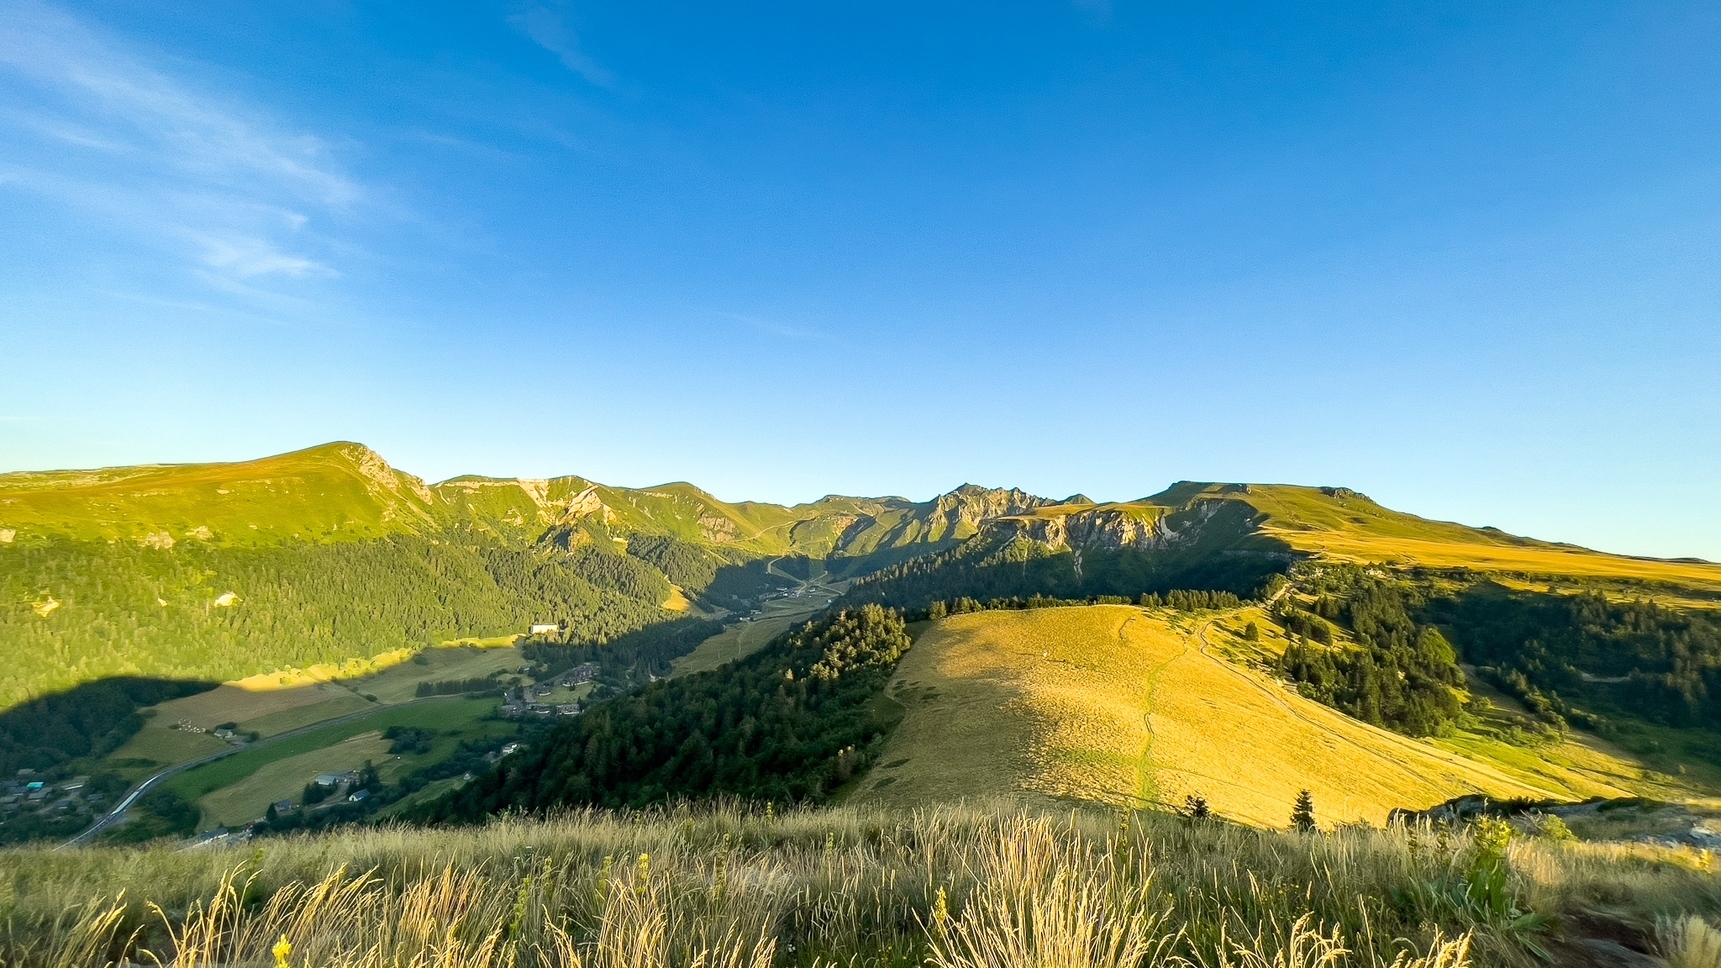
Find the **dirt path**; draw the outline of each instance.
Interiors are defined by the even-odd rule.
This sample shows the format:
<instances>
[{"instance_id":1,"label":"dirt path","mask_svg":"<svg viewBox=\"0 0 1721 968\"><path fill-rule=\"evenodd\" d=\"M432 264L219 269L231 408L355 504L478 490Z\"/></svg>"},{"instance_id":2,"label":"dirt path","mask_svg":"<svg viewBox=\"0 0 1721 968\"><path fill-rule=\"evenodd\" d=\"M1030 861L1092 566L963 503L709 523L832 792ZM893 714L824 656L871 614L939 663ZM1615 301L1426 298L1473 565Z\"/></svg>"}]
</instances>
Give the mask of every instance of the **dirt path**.
<instances>
[{"instance_id":1,"label":"dirt path","mask_svg":"<svg viewBox=\"0 0 1721 968\"><path fill-rule=\"evenodd\" d=\"M1143 720L1146 738L1141 755L1140 776L1134 796L1144 807L1159 803L1159 793L1152 753L1155 734L1152 720L1155 698L1164 670L1189 654L1189 641L1186 635L1183 651L1159 664L1147 675L1147 691L1143 698ZM1118 634L1120 642L1124 641L1126 629L1139 618L1131 616L1119 627Z\"/></svg>"}]
</instances>

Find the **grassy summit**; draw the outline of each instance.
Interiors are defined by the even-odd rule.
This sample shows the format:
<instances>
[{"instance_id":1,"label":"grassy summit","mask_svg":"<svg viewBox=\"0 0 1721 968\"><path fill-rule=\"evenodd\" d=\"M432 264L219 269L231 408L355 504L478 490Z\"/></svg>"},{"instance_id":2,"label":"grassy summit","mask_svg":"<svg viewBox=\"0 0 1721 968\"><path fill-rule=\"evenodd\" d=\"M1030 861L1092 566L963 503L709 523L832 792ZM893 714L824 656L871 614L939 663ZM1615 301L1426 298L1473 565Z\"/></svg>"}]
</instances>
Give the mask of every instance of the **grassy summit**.
<instances>
[{"instance_id":1,"label":"grassy summit","mask_svg":"<svg viewBox=\"0 0 1721 968\"><path fill-rule=\"evenodd\" d=\"M11 541L28 543L50 537L108 541L126 540L164 549L188 541L233 547L300 541L352 540L433 530L437 498L418 479L393 469L375 452L354 443L334 443L282 455L239 463L140 466L84 471L23 472L0 475L0 528L12 533Z\"/></svg>"},{"instance_id":2,"label":"grassy summit","mask_svg":"<svg viewBox=\"0 0 1721 968\"><path fill-rule=\"evenodd\" d=\"M1296 551L1335 561L1460 569L1580 578L1615 579L1689 587L1711 594L1721 593L1721 565L1696 561L1673 561L1607 554L1575 546L1515 536L1501 531L1427 519L1383 507L1365 496L1345 488L1270 485L1197 484L1185 482L1147 499L1143 503L1166 508L1185 508L1207 501L1237 502L1255 511L1257 531L1262 537L1283 542Z\"/></svg>"}]
</instances>

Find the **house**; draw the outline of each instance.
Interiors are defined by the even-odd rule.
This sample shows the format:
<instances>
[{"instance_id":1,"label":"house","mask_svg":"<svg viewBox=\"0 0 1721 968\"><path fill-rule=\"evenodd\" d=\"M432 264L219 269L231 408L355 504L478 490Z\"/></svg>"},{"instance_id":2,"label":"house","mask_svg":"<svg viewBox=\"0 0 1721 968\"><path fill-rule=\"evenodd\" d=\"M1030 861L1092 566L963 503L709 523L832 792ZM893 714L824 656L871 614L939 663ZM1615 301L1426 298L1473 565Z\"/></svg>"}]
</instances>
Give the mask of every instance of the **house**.
<instances>
[{"instance_id":1,"label":"house","mask_svg":"<svg viewBox=\"0 0 1721 968\"><path fill-rule=\"evenodd\" d=\"M529 634L533 635L554 633L560 630L559 624L552 623L531 624Z\"/></svg>"},{"instance_id":2,"label":"house","mask_svg":"<svg viewBox=\"0 0 1721 968\"><path fill-rule=\"evenodd\" d=\"M556 710L558 715L563 716L572 716L576 715L580 712L580 708L578 704L571 703L557 706Z\"/></svg>"},{"instance_id":3,"label":"house","mask_svg":"<svg viewBox=\"0 0 1721 968\"><path fill-rule=\"evenodd\" d=\"M586 662L572 668L558 680L561 686L569 687L591 681L595 679L600 669L599 663L593 662Z\"/></svg>"},{"instance_id":4,"label":"house","mask_svg":"<svg viewBox=\"0 0 1721 968\"><path fill-rule=\"evenodd\" d=\"M236 734L233 728L221 727L213 730L213 735L217 738L225 741L232 740Z\"/></svg>"},{"instance_id":5,"label":"house","mask_svg":"<svg viewBox=\"0 0 1721 968\"><path fill-rule=\"evenodd\" d=\"M511 742L501 747L500 755L505 757L521 749L523 744L516 742Z\"/></svg>"},{"instance_id":6,"label":"house","mask_svg":"<svg viewBox=\"0 0 1721 968\"><path fill-rule=\"evenodd\" d=\"M294 813L297 809L297 805L292 799L284 799L273 804L277 816L286 816Z\"/></svg>"},{"instance_id":7,"label":"house","mask_svg":"<svg viewBox=\"0 0 1721 968\"><path fill-rule=\"evenodd\" d=\"M370 791L366 789L360 789L347 796L348 801L356 803L368 799L370 795Z\"/></svg>"},{"instance_id":8,"label":"house","mask_svg":"<svg viewBox=\"0 0 1721 968\"><path fill-rule=\"evenodd\" d=\"M316 776L315 781L319 786L332 788L340 784L344 778L344 774L323 773Z\"/></svg>"},{"instance_id":9,"label":"house","mask_svg":"<svg viewBox=\"0 0 1721 968\"><path fill-rule=\"evenodd\" d=\"M185 845L185 849L194 849L207 847L224 842L230 832L224 827L218 827L197 836Z\"/></svg>"}]
</instances>

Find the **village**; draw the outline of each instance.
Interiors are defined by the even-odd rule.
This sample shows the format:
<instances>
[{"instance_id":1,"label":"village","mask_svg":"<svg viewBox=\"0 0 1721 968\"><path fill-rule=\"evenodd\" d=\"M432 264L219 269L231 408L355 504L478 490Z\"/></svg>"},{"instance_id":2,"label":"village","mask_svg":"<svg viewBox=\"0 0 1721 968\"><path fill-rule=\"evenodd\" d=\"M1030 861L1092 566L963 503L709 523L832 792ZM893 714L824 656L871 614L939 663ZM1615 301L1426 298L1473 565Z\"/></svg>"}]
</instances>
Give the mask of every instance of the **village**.
<instances>
[{"instance_id":1,"label":"village","mask_svg":"<svg viewBox=\"0 0 1721 968\"><path fill-rule=\"evenodd\" d=\"M88 791L91 777L82 775L55 782L37 778L37 771L33 769L20 769L14 778L0 782L0 813L13 814L23 811L32 811L45 817L70 813L85 815L99 809L107 795L99 791Z\"/></svg>"},{"instance_id":2,"label":"village","mask_svg":"<svg viewBox=\"0 0 1721 968\"><path fill-rule=\"evenodd\" d=\"M578 715L584 708L584 704L573 697L589 694L590 688L579 688L595 682L600 668L597 662L587 662L576 666L560 675L545 681L508 688L504 693L500 714L507 718L548 717L569 717ZM553 703L548 700L559 692L568 692L567 701ZM522 672L530 670L530 666L522 668Z\"/></svg>"}]
</instances>

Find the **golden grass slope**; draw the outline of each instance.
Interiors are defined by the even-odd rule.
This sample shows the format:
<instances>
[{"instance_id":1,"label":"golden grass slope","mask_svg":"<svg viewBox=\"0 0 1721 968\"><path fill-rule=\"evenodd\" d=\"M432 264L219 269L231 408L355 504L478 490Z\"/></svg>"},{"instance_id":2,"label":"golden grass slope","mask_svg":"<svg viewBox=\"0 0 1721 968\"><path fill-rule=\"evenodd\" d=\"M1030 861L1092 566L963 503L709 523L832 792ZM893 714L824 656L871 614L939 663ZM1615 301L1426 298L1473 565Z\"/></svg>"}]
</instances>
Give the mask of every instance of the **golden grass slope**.
<instances>
[{"instance_id":1,"label":"golden grass slope","mask_svg":"<svg viewBox=\"0 0 1721 968\"><path fill-rule=\"evenodd\" d=\"M1643 787L1643 770L1596 751L1532 765L1499 763L1371 727L1298 695L1266 675L1214 654L1224 634L1217 620L1123 606L1092 606L955 615L929 627L902 661L886 694L908 710L877 765L855 788L857 801L925 802L998 795L1179 806L1189 794L1203 795L1221 816L1259 826L1285 826L1298 790L1312 790L1322 822L1383 821L1394 807L1423 808L1472 791L1497 797L1566 798L1627 795Z\"/></svg>"},{"instance_id":2,"label":"golden grass slope","mask_svg":"<svg viewBox=\"0 0 1721 968\"><path fill-rule=\"evenodd\" d=\"M1519 537L1501 531L1427 519L1385 508L1367 497L1345 489L1277 485L1200 484L1183 483L1145 501L1167 507L1183 507L1194 501L1217 500L1244 502L1258 512L1258 534L1287 543L1292 549L1337 561L1491 571L1680 585L1711 593L1721 592L1721 564L1698 561L1652 559L1609 554L1575 546Z\"/></svg>"}]
</instances>

